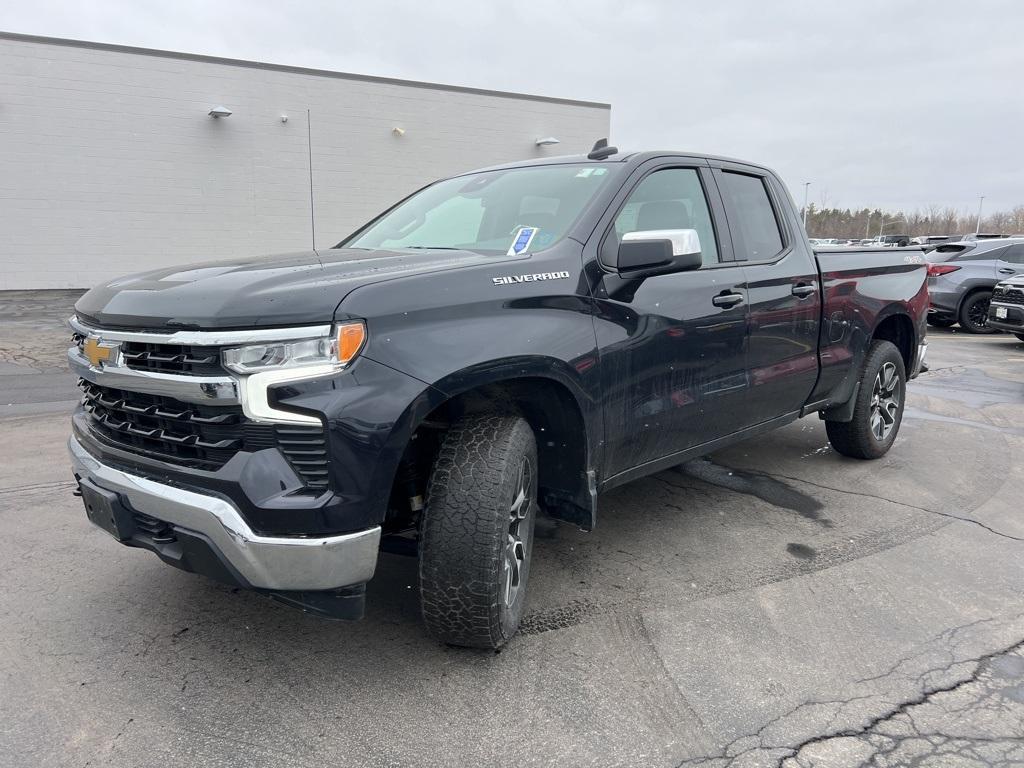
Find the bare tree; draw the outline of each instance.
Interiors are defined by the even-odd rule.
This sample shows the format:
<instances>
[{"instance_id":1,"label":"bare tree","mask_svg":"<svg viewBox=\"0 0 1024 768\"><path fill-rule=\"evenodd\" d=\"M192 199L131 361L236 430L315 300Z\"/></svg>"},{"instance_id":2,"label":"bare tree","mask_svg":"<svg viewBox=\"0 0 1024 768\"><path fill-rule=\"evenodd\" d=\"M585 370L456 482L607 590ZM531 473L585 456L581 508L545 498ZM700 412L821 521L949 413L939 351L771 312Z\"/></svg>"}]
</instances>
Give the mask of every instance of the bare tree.
<instances>
[{"instance_id":1,"label":"bare tree","mask_svg":"<svg viewBox=\"0 0 1024 768\"><path fill-rule=\"evenodd\" d=\"M977 223L974 212L931 204L923 208L908 212L901 210L862 209L854 211L848 209L832 208L827 206L827 190L821 192L822 202L820 206L809 202L807 213L807 229L809 236L823 238L857 239L878 234L880 227L884 227L884 234L906 234L910 236L937 235L954 235L974 232ZM1019 205L1010 210L993 212L983 217L981 224L982 231L1000 234L1024 234L1024 205Z\"/></svg>"}]
</instances>

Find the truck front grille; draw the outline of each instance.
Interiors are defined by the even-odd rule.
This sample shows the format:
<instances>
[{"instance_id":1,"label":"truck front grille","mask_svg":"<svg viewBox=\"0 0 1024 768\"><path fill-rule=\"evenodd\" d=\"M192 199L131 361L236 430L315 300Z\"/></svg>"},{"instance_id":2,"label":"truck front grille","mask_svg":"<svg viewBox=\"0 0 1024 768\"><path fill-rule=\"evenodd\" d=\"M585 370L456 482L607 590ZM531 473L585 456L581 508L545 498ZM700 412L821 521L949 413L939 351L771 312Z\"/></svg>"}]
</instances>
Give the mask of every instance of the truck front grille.
<instances>
[{"instance_id":1,"label":"truck front grille","mask_svg":"<svg viewBox=\"0 0 1024 768\"><path fill-rule=\"evenodd\" d=\"M1024 305L1024 292L1017 290L1012 290L996 287L993 292L992 297L992 301L1007 304Z\"/></svg>"},{"instance_id":2,"label":"truck front grille","mask_svg":"<svg viewBox=\"0 0 1024 768\"><path fill-rule=\"evenodd\" d=\"M80 379L79 384L83 392L82 406L89 418L90 431L104 443L152 458L183 466L211 471L219 469L240 451L252 452L269 448L278 448L308 487L322 489L328 486L328 466L325 435L321 426L287 426L252 422L245 417L240 406L208 406L189 404L166 397L106 387Z\"/></svg>"},{"instance_id":3,"label":"truck front grille","mask_svg":"<svg viewBox=\"0 0 1024 768\"><path fill-rule=\"evenodd\" d=\"M136 370L183 375L223 375L225 371L220 364L220 349L216 347L190 346L174 344L163 344L136 342L124 342L120 345L126 367Z\"/></svg>"}]
</instances>

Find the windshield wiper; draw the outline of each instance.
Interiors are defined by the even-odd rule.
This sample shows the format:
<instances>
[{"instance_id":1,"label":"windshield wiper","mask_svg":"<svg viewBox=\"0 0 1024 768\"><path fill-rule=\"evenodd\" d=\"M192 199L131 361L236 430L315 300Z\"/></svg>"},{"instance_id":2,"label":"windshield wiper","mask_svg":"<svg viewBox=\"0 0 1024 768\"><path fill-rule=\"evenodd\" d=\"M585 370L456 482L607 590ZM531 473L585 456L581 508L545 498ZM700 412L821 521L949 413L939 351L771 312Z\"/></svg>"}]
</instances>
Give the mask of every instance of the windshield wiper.
<instances>
[{"instance_id":1,"label":"windshield wiper","mask_svg":"<svg viewBox=\"0 0 1024 768\"><path fill-rule=\"evenodd\" d=\"M442 246L405 246L402 248L408 249L431 250L463 250L463 249L454 247Z\"/></svg>"}]
</instances>

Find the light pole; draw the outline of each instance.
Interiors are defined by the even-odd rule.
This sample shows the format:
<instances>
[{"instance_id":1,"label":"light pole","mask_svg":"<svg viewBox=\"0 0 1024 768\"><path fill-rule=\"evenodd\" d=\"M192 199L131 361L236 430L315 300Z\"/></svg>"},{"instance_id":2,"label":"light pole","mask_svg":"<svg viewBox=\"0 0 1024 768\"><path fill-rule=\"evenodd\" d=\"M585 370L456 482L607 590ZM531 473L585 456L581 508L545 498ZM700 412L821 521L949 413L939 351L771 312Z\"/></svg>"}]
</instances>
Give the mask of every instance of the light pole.
<instances>
[{"instance_id":1,"label":"light pole","mask_svg":"<svg viewBox=\"0 0 1024 768\"><path fill-rule=\"evenodd\" d=\"M986 196L982 195L979 199L979 205L977 217L976 230L975 235L980 234L980 226L982 214L983 202Z\"/></svg>"},{"instance_id":2,"label":"light pole","mask_svg":"<svg viewBox=\"0 0 1024 768\"><path fill-rule=\"evenodd\" d=\"M891 225L901 223L908 223L903 219L897 219L889 222L885 222L885 217L883 213L882 218L882 224L879 230L879 239L882 236L884 228Z\"/></svg>"},{"instance_id":3,"label":"light pole","mask_svg":"<svg viewBox=\"0 0 1024 768\"><path fill-rule=\"evenodd\" d=\"M806 233L807 225L807 220L808 198L809 187L812 182L804 182L805 191L803 211L803 223Z\"/></svg>"},{"instance_id":4,"label":"light pole","mask_svg":"<svg viewBox=\"0 0 1024 768\"><path fill-rule=\"evenodd\" d=\"M865 236L866 239L870 238L870 221L873 213L869 211L867 218Z\"/></svg>"}]
</instances>

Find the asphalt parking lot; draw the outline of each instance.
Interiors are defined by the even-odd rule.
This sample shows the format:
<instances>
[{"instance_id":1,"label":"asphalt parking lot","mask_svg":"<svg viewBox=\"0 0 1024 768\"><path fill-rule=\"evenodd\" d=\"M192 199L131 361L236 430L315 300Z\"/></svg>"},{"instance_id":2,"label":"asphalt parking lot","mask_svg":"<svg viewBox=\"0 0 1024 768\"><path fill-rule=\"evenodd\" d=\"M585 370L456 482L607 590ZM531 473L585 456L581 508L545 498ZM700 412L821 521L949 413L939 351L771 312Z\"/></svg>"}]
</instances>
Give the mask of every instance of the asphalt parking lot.
<instances>
[{"instance_id":1,"label":"asphalt parking lot","mask_svg":"<svg viewBox=\"0 0 1024 768\"><path fill-rule=\"evenodd\" d=\"M545 525L536 553L527 615L520 635L498 655L443 647L423 635L417 614L415 561L386 555L371 586L368 618L359 624L328 623L168 567L146 552L123 549L87 522L71 481L64 445L74 386L62 363L71 293L0 293L0 766L448 766L824 766L889 765L960 766L1024 764L1024 343L1008 335L986 337L941 330L930 335L930 371L912 384L901 434L891 453L878 462L857 462L830 451L821 422L808 418L768 436L618 489L602 499L599 528L589 535L565 526Z\"/></svg>"}]
</instances>

